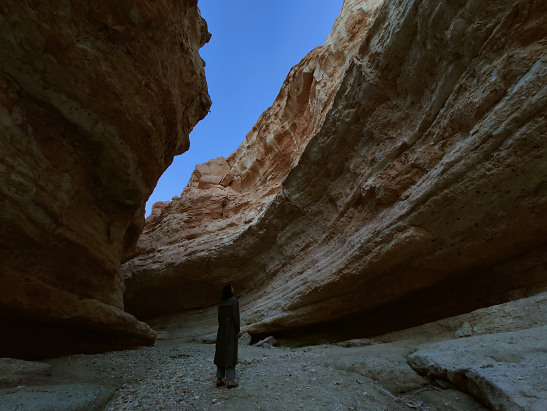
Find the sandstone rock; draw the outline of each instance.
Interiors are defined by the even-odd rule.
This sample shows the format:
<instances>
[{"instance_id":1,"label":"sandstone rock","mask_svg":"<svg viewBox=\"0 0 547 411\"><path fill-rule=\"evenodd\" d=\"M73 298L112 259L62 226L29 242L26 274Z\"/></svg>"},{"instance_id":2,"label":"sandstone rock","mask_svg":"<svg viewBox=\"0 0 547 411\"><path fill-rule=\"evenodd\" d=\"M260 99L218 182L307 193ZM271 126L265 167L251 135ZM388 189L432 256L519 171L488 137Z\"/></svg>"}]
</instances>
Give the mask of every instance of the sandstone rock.
<instances>
[{"instance_id":1,"label":"sandstone rock","mask_svg":"<svg viewBox=\"0 0 547 411\"><path fill-rule=\"evenodd\" d=\"M244 333L239 339L238 343L239 345L243 345L245 346L250 345L252 338L250 334L248 333Z\"/></svg>"},{"instance_id":2,"label":"sandstone rock","mask_svg":"<svg viewBox=\"0 0 547 411\"><path fill-rule=\"evenodd\" d=\"M230 168L224 157L218 157L196 167L192 175L188 184L188 188L209 189L216 185L228 186L230 178L226 176L230 172ZM232 179L233 181L233 174Z\"/></svg>"},{"instance_id":3,"label":"sandstone rock","mask_svg":"<svg viewBox=\"0 0 547 411\"><path fill-rule=\"evenodd\" d=\"M0 307L3 336L0 342L0 354L19 357L56 355L64 352L93 351L154 343L155 332L123 311L123 280L119 272L120 261L133 247L144 224L144 206L157 181L174 157L189 148L188 134L196 123L205 116L210 105L199 48L209 39L206 24L200 16L196 0L174 2L169 0L128 2L48 0L40 2L6 0L0 7L0 175Z\"/></svg>"},{"instance_id":4,"label":"sandstone rock","mask_svg":"<svg viewBox=\"0 0 547 411\"><path fill-rule=\"evenodd\" d=\"M171 203L168 201L160 201L156 202L152 205L151 212L152 215L157 215L161 214L161 213L165 207L169 205Z\"/></svg>"},{"instance_id":5,"label":"sandstone rock","mask_svg":"<svg viewBox=\"0 0 547 411\"><path fill-rule=\"evenodd\" d=\"M266 111L248 134L244 143L227 159L217 158L197 167L179 200L161 203L163 212L150 215L131 260L122 266L126 287L125 301L127 310L141 317L146 317L178 308L197 307L216 303L216 298L209 292L212 282L218 288L224 285L223 281L233 275L223 276L215 265L212 272L201 263L211 248L224 247L229 254L223 260L229 264L222 270L229 274L235 270L248 277L256 273L256 262L246 258L269 247L272 240L260 241L254 235L256 219L263 214L280 191L284 179L296 164L308 141L321 126L340 81L346 63L350 61L376 14L380 1L365 2L353 0L345 2L343 14L337 19L334 30L324 45L315 49L296 66L289 73L273 106ZM163 268L169 265L173 267L172 276ZM163 250L161 256L155 252L160 246ZM184 252L178 245L185 243ZM207 295L197 289L207 290ZM179 272L183 265L185 273ZM190 294L182 290L193 290ZM271 258L279 257L277 252ZM214 183L222 173L221 179Z\"/></svg>"},{"instance_id":6,"label":"sandstone rock","mask_svg":"<svg viewBox=\"0 0 547 411\"><path fill-rule=\"evenodd\" d=\"M277 343L276 339L272 336L270 336L266 338L262 340L261 340L255 344L253 344L257 347L261 347L265 344L267 344L271 346L275 346Z\"/></svg>"},{"instance_id":7,"label":"sandstone rock","mask_svg":"<svg viewBox=\"0 0 547 411\"><path fill-rule=\"evenodd\" d=\"M315 49L291 70L274 104L258 120L244 142L226 161L234 178L228 185L220 183L201 189L193 183L159 215L149 217L134 256L122 269L127 286L125 307L140 318L213 305L217 291L227 282L234 284L250 334L256 335L308 334L329 330L340 339L368 337L542 292L547 284L547 219L547 146L544 138L547 128L547 45L547 4L532 0L487 2L475 0L449 1L394 0L390 2L347 0L325 45Z\"/></svg>"},{"instance_id":8,"label":"sandstone rock","mask_svg":"<svg viewBox=\"0 0 547 411\"><path fill-rule=\"evenodd\" d=\"M416 371L434 381L448 381L459 389L472 394L494 410L507 411L519 410L539 411L547 408L547 393L544 388L547 377L547 355L544 348L547 341L547 326L521 331L466 338L432 344L421 349L408 357L408 362Z\"/></svg>"}]
</instances>

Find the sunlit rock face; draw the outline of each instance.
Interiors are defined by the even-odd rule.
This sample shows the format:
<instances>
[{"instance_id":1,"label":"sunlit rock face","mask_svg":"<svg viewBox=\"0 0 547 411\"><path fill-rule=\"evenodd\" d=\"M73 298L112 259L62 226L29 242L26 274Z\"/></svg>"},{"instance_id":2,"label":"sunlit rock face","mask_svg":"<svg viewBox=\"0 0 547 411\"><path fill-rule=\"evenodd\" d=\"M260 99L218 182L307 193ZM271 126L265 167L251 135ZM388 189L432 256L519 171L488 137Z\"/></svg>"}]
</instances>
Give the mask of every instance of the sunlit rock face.
<instances>
[{"instance_id":1,"label":"sunlit rock face","mask_svg":"<svg viewBox=\"0 0 547 411\"><path fill-rule=\"evenodd\" d=\"M133 246L144 224L144 206L157 181L174 157L189 148L188 134L210 107L202 61L197 51L211 37L197 7L197 0L112 2L100 0L47 1L5 0L0 7L0 214L0 316L3 330L0 342L0 356L44 356L66 352L93 351L155 342L155 332L123 310L124 283L119 270L120 260Z\"/></svg>"},{"instance_id":2,"label":"sunlit rock face","mask_svg":"<svg viewBox=\"0 0 547 411\"><path fill-rule=\"evenodd\" d=\"M222 284L232 283L240 300L242 315L251 334L329 329L344 337L372 335L449 316L538 292L547 285L547 113L547 3L539 1L440 1L396 0L387 2L347 1L325 45L314 50L291 70L273 106L260 117L242 145L228 159L216 158L198 167L182 194L149 217L131 259L122 268L127 287L125 298L128 311L144 318L216 304Z\"/></svg>"}]
</instances>

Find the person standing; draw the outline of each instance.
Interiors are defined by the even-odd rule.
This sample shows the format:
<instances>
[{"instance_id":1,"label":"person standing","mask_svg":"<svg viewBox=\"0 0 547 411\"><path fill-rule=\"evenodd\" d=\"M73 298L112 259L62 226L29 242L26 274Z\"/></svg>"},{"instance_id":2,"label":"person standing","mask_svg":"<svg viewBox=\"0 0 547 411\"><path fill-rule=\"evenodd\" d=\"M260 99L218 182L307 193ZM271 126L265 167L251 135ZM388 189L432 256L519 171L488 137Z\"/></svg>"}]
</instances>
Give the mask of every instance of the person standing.
<instances>
[{"instance_id":1,"label":"person standing","mask_svg":"<svg viewBox=\"0 0 547 411\"><path fill-rule=\"evenodd\" d=\"M227 377L227 388L234 388L239 385L234 382L235 376L235 367L237 363L238 351L238 340L241 335L240 328L239 305L238 301L234 296L234 290L231 285L227 285L222 289L221 301L218 307L218 328L214 363L217 367L216 380L217 387L225 385L223 379Z\"/></svg>"}]
</instances>

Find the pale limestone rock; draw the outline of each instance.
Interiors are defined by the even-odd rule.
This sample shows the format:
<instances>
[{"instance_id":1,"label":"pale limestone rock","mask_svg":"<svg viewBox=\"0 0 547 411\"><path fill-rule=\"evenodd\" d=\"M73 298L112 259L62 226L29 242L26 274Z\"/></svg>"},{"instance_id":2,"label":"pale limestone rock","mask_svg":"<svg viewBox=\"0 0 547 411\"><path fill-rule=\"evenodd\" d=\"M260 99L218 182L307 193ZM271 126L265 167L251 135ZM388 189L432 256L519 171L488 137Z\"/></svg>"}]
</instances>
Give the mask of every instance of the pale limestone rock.
<instances>
[{"instance_id":1,"label":"pale limestone rock","mask_svg":"<svg viewBox=\"0 0 547 411\"><path fill-rule=\"evenodd\" d=\"M249 333L245 333L239 338L238 343L239 345L243 345L246 346L250 345L252 338L250 334Z\"/></svg>"},{"instance_id":2,"label":"pale limestone rock","mask_svg":"<svg viewBox=\"0 0 547 411\"><path fill-rule=\"evenodd\" d=\"M506 411L544 411L547 405L547 392L544 387L547 376L547 354L544 349L547 342L547 327L538 327L527 330L459 339L421 346L420 350L408 357L408 361L412 368L435 383L449 382L462 391L470 393L493 410Z\"/></svg>"},{"instance_id":3,"label":"pale limestone rock","mask_svg":"<svg viewBox=\"0 0 547 411\"><path fill-rule=\"evenodd\" d=\"M104 410L110 399L116 391L115 387L108 385L104 385L89 383L76 383L74 384L46 385L31 387L22 387L19 389L0 390L0 409L7 411L12 411L24 409L30 411L46 411L50 410L63 411L87 410L92 411Z\"/></svg>"},{"instance_id":4,"label":"pale limestone rock","mask_svg":"<svg viewBox=\"0 0 547 411\"><path fill-rule=\"evenodd\" d=\"M547 3L530 0L494 2L394 0L390 2L347 0L329 38L291 70L273 106L262 114L242 145L226 160L234 180L202 189L191 184L162 214L149 217L132 259L122 266L127 288L126 309L140 317L168 314L173 322L177 311L213 306L224 283L233 283L250 334L289 336L293 331L304 335L328 331L339 339L372 336L539 293L547 284L547 248L544 241L547 230L547 147L545 143L547 100Z\"/></svg>"},{"instance_id":5,"label":"pale limestone rock","mask_svg":"<svg viewBox=\"0 0 547 411\"><path fill-rule=\"evenodd\" d=\"M253 344L257 347L261 347L267 344L271 346L275 346L277 343L276 339L272 336L270 336L266 338L262 340L261 340L255 344Z\"/></svg>"},{"instance_id":6,"label":"pale limestone rock","mask_svg":"<svg viewBox=\"0 0 547 411\"><path fill-rule=\"evenodd\" d=\"M132 248L144 224L144 206L157 181L174 157L189 148L188 134L196 123L205 116L210 105L199 49L209 38L206 24L200 16L196 0L174 2L169 0L124 2L68 0L50 1L5 0L0 8L0 258L0 301L3 335L0 344L0 355L25 356L55 355L66 352L95 351L154 343L155 334L149 327L123 311L123 280L119 272L120 261Z\"/></svg>"}]
</instances>

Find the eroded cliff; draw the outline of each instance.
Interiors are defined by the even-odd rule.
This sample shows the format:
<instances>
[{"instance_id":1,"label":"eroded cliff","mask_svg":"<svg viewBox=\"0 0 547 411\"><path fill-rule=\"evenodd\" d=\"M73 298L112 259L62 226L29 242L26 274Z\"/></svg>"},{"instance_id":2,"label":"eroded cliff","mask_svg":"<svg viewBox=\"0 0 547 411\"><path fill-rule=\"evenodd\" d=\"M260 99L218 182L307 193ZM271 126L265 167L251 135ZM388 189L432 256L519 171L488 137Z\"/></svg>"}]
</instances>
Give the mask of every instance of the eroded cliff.
<instances>
[{"instance_id":1,"label":"eroded cliff","mask_svg":"<svg viewBox=\"0 0 547 411\"><path fill-rule=\"evenodd\" d=\"M547 96L547 4L533 0L477 1L347 1L325 45L313 50L289 74L274 105L261 116L241 146L229 157L215 159L198 167L180 198L157 205L130 260L122 267L127 286L126 307L140 318L215 305L221 285L230 281L236 289L249 333L334 331L339 339L372 335L462 313L543 290L547 282L547 147L545 143ZM188 331L206 332L198 320L188 320L188 310L173 321L185 320Z\"/></svg>"},{"instance_id":2,"label":"eroded cliff","mask_svg":"<svg viewBox=\"0 0 547 411\"><path fill-rule=\"evenodd\" d=\"M154 343L156 333L124 311L123 299L124 285L119 269L121 259L135 243L144 224L144 205L161 174L171 163L173 157L189 148L188 133L210 108L202 61L197 50L210 39L206 23L200 16L196 0L110 2L102 1L23 1L3 1L0 7L0 174L0 317L2 332L0 354L27 357L100 350Z\"/></svg>"}]
</instances>

